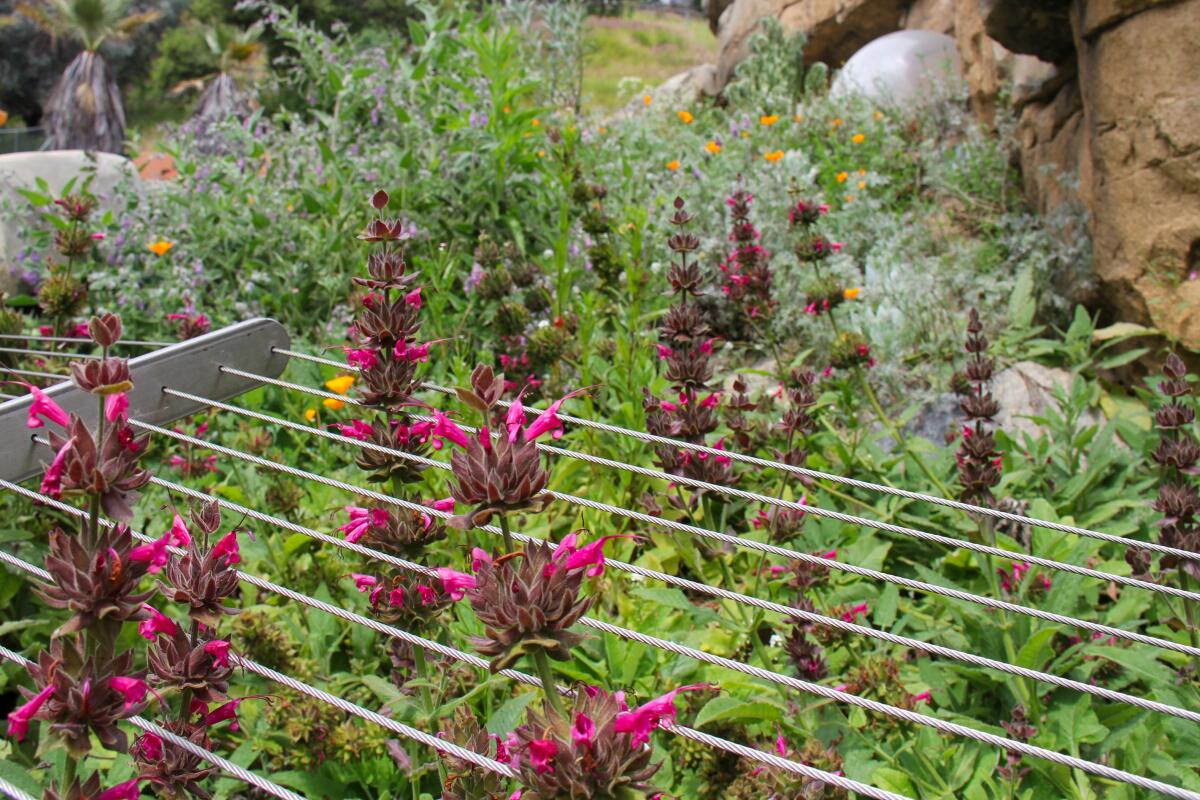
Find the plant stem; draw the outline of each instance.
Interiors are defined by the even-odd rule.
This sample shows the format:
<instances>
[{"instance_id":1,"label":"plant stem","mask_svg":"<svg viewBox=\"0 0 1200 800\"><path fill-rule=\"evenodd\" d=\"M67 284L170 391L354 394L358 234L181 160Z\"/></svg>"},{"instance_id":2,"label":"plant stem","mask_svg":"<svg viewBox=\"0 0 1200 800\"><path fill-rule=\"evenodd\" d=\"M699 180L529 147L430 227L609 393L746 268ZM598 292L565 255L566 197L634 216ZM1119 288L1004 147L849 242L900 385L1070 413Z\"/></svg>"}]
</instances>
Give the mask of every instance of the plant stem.
<instances>
[{"instance_id":1,"label":"plant stem","mask_svg":"<svg viewBox=\"0 0 1200 800\"><path fill-rule=\"evenodd\" d=\"M60 787L60 796L66 796L70 793L71 785L76 781L77 767L77 762L76 758L68 753L65 760L61 786Z\"/></svg>"},{"instance_id":2,"label":"plant stem","mask_svg":"<svg viewBox=\"0 0 1200 800\"><path fill-rule=\"evenodd\" d=\"M880 422L892 435L898 446L903 452L908 453L908 442L895 424L883 409L874 390L861 367L855 367L855 371L872 406ZM920 469L935 486L943 497L949 497L951 493L944 483L933 473L923 459L914 456L914 460Z\"/></svg>"},{"instance_id":3,"label":"plant stem","mask_svg":"<svg viewBox=\"0 0 1200 800\"><path fill-rule=\"evenodd\" d=\"M543 693L553 709L563 719L569 721L562 699L558 692L552 667L544 648L536 647L531 654L537 673L542 682Z\"/></svg>"},{"instance_id":4,"label":"plant stem","mask_svg":"<svg viewBox=\"0 0 1200 800\"><path fill-rule=\"evenodd\" d=\"M515 552L515 548L506 514L501 512L499 515L500 526L503 536L507 553Z\"/></svg>"},{"instance_id":5,"label":"plant stem","mask_svg":"<svg viewBox=\"0 0 1200 800\"><path fill-rule=\"evenodd\" d=\"M1192 648L1197 648L1197 625L1195 617L1195 611L1193 603L1187 599L1183 599L1182 602L1186 617L1186 625L1190 644ZM1184 563L1181 562L1178 567L1181 585L1184 590L1190 590L1190 582L1188 574L1184 567ZM1196 665L1200 670L1200 657L1194 657L1196 661Z\"/></svg>"}]
</instances>

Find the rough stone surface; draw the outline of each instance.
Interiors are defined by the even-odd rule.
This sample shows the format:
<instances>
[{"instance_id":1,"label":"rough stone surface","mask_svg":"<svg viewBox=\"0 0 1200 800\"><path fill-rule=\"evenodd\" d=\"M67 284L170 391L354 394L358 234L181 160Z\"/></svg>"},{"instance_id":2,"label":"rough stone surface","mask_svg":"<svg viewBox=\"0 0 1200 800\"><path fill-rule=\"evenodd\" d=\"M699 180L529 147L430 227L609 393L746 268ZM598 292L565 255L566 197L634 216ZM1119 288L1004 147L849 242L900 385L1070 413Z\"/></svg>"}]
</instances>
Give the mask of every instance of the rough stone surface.
<instances>
[{"instance_id":1,"label":"rough stone surface","mask_svg":"<svg viewBox=\"0 0 1200 800\"><path fill-rule=\"evenodd\" d=\"M52 193L59 194L71 178L78 178L77 184L95 170L90 189L103 206L118 183L137 174L128 159L108 153L87 153L77 150L62 150L18 153L0 156L0 291L11 291L15 285L13 270L18 249L17 235L22 221L21 215L29 209L28 201L18 193L18 189L35 188L37 178L45 178ZM10 208L18 212L12 215L6 211Z\"/></svg>"},{"instance_id":2,"label":"rough stone surface","mask_svg":"<svg viewBox=\"0 0 1200 800\"><path fill-rule=\"evenodd\" d=\"M990 128L995 123L996 105L1000 87L1000 82L993 45L985 30L984 21L978 4L973 2L959 2L954 6L953 28L971 106L977 118Z\"/></svg>"},{"instance_id":3,"label":"rough stone surface","mask_svg":"<svg viewBox=\"0 0 1200 800\"><path fill-rule=\"evenodd\" d=\"M953 34L955 29L955 19L957 0L914 0L905 13L902 24L905 29L928 30L948 34Z\"/></svg>"},{"instance_id":4,"label":"rough stone surface","mask_svg":"<svg viewBox=\"0 0 1200 800\"><path fill-rule=\"evenodd\" d=\"M978 4L987 34L1013 52L1037 56L1044 60L1057 63L1070 57L1075 49L1069 19L1069 0L979 0Z\"/></svg>"}]
</instances>

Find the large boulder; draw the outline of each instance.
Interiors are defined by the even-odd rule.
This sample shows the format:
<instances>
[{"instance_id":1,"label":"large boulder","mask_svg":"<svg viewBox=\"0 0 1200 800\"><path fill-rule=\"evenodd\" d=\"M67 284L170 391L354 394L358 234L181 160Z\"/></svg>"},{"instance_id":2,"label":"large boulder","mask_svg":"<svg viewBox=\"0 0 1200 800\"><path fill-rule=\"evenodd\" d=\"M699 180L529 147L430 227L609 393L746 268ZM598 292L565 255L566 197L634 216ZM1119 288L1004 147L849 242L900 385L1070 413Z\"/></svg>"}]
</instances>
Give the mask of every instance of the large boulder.
<instances>
[{"instance_id":1,"label":"large boulder","mask_svg":"<svg viewBox=\"0 0 1200 800\"><path fill-rule=\"evenodd\" d=\"M111 208L110 201L115 200L114 189L120 182L137 178L137 172L129 160L118 155L74 150L28 152L0 155L0 291L12 292L18 280L16 257L19 251L18 234L22 222L33 218L27 199L19 193L19 189L35 189L39 178L46 182L51 193L58 196L72 179L77 187L90 177L89 191L98 198L101 208Z\"/></svg>"},{"instance_id":2,"label":"large boulder","mask_svg":"<svg viewBox=\"0 0 1200 800\"><path fill-rule=\"evenodd\" d=\"M959 72L960 64L955 39L944 34L925 30L906 30L888 34L873 41L855 53L838 73L831 88L831 96L836 98L852 94L864 96L880 103L903 103L915 97L928 95L932 86Z\"/></svg>"}]
</instances>

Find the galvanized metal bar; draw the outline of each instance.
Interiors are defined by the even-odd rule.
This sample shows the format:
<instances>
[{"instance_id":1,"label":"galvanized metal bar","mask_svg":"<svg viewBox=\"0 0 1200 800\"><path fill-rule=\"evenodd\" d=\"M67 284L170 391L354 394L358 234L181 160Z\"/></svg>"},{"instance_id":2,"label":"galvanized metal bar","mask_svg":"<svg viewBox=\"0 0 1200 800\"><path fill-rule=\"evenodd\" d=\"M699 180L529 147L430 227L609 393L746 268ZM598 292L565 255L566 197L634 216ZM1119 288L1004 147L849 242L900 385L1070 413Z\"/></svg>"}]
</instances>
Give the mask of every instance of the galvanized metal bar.
<instances>
[{"instance_id":1,"label":"galvanized metal bar","mask_svg":"<svg viewBox=\"0 0 1200 800\"><path fill-rule=\"evenodd\" d=\"M248 371L272 378L281 374L288 362L288 357L272 352L275 347L286 348L291 339L283 326L273 319L260 318L245 321L135 358L129 361L134 387L129 393L129 416L158 424L166 424L203 410L205 406L186 399L164 395L164 387L187 387L197 394L212 398L229 399L258 387L262 381L221 371L220 365L235 365ZM0 478L18 482L39 474L47 452L36 443L26 423L32 398L25 396L0 404ZM96 399L65 380L43 391L67 411L78 414L90 425L95 425L98 412Z\"/></svg>"}]
</instances>

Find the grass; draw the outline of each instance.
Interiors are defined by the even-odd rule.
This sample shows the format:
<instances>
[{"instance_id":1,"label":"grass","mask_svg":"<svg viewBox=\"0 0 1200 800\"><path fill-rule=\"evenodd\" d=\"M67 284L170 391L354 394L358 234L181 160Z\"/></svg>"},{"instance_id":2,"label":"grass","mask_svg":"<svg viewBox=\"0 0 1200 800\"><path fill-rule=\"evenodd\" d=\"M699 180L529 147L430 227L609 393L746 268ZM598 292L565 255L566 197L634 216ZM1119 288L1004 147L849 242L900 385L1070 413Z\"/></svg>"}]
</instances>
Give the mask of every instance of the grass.
<instances>
[{"instance_id":1,"label":"grass","mask_svg":"<svg viewBox=\"0 0 1200 800\"><path fill-rule=\"evenodd\" d=\"M593 17L588 20L586 38L587 50L584 80L585 105L591 110L613 110L629 100L628 94L621 91L621 81L630 78L641 81L648 86L655 86L676 74L699 64L716 62L718 52L716 39L708 29L706 19L651 11L638 11L631 17Z\"/></svg>"}]
</instances>

